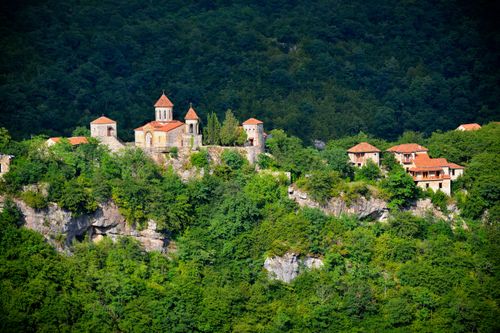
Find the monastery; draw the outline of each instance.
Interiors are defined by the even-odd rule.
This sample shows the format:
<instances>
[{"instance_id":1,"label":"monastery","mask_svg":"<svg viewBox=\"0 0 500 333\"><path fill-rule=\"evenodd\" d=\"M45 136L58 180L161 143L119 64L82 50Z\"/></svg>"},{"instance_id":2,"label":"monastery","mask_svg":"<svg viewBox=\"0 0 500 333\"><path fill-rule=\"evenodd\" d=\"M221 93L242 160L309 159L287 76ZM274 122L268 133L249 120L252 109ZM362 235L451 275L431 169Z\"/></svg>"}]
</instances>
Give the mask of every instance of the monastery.
<instances>
[{"instance_id":1,"label":"monastery","mask_svg":"<svg viewBox=\"0 0 500 333\"><path fill-rule=\"evenodd\" d=\"M95 138L115 152L127 146L134 146L142 149L154 157L167 153L173 148L188 150L197 150L203 146L200 124L200 118L191 104L184 117L184 121L174 119L173 102L163 93L154 105L155 120L149 122L139 127L134 130L134 142L127 144L120 141L118 137L118 130L116 121L104 116L99 117L90 123L91 137ZM265 136L263 122L254 118L251 118L242 123L241 127L247 135L247 140L244 146L248 159L253 162L258 154L265 151ZM85 144L89 141L84 137L71 137L67 140L73 145ZM51 146L60 141L62 137L55 137L47 140L47 145Z\"/></svg>"}]
</instances>

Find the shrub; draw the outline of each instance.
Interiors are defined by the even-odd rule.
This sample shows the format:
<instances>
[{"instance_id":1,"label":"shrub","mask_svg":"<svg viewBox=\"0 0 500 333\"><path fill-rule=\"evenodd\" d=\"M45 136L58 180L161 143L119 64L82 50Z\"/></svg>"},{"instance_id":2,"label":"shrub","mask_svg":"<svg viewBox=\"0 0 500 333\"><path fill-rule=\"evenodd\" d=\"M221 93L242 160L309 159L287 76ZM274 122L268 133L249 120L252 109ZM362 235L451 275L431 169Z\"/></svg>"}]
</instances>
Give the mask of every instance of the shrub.
<instances>
[{"instance_id":1,"label":"shrub","mask_svg":"<svg viewBox=\"0 0 500 333\"><path fill-rule=\"evenodd\" d=\"M207 151L205 150L201 150L201 151L191 154L190 159L191 165L199 168L203 168L208 166L209 164L209 156Z\"/></svg>"},{"instance_id":2,"label":"shrub","mask_svg":"<svg viewBox=\"0 0 500 333\"><path fill-rule=\"evenodd\" d=\"M171 147L169 151L170 156L175 159L178 157L178 148L176 147Z\"/></svg>"},{"instance_id":3,"label":"shrub","mask_svg":"<svg viewBox=\"0 0 500 333\"><path fill-rule=\"evenodd\" d=\"M221 159L224 164L228 166L231 170L237 170L241 168L244 164L245 162L245 158L238 152L232 149L225 149L221 155Z\"/></svg>"},{"instance_id":4,"label":"shrub","mask_svg":"<svg viewBox=\"0 0 500 333\"><path fill-rule=\"evenodd\" d=\"M373 181L379 179L381 175L379 167L372 161L370 160L369 159L365 166L362 167L356 170L355 175L355 180L364 180Z\"/></svg>"},{"instance_id":5,"label":"shrub","mask_svg":"<svg viewBox=\"0 0 500 333\"><path fill-rule=\"evenodd\" d=\"M48 201L41 193L33 191L27 191L22 193L21 197L24 202L29 206L32 208L37 209L42 209L47 207L48 203Z\"/></svg>"}]
</instances>

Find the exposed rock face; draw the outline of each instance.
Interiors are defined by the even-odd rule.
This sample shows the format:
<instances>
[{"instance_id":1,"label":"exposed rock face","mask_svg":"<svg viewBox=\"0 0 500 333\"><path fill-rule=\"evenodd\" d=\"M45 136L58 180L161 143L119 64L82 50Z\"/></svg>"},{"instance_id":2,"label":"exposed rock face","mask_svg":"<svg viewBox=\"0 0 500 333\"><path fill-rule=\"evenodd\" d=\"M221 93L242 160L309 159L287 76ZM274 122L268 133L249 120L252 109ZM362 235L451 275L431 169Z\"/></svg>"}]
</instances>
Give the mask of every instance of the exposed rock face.
<instances>
[{"instance_id":1,"label":"exposed rock face","mask_svg":"<svg viewBox=\"0 0 500 333\"><path fill-rule=\"evenodd\" d=\"M115 240L122 236L129 236L138 240L144 247L146 251L164 251L168 241L165 236L156 231L156 225L153 221L149 221L148 225L145 229L141 230L127 224L124 217L119 213L118 208L113 202L109 202L100 206L94 213L80 216L73 216L71 212L61 209L56 204L51 204L46 209L36 210L28 206L22 200L14 200L23 215L24 219L24 226L28 228L39 232L52 244L59 250L64 251L69 251L70 246L75 238L82 238L88 235L91 239L96 240L101 239L105 236ZM0 201L4 201L1 197Z\"/></svg>"},{"instance_id":2,"label":"exposed rock face","mask_svg":"<svg viewBox=\"0 0 500 333\"><path fill-rule=\"evenodd\" d=\"M407 210L414 215L420 217L424 217L430 214L440 219L447 221L453 221L459 216L460 212L457 206L453 204L447 206L448 213L444 213L433 205L430 199L419 199Z\"/></svg>"},{"instance_id":3,"label":"exposed rock face","mask_svg":"<svg viewBox=\"0 0 500 333\"><path fill-rule=\"evenodd\" d=\"M289 252L282 256L267 257L264 263L264 267L269 273L269 277L272 279L276 279L286 283L290 283L294 279L305 269L318 269L323 266L323 262L321 259L308 256L302 259L296 254Z\"/></svg>"},{"instance_id":4,"label":"exposed rock face","mask_svg":"<svg viewBox=\"0 0 500 333\"><path fill-rule=\"evenodd\" d=\"M354 215L360 219L371 218L381 221L387 220L388 216L388 209L387 204L384 200L373 198L368 199L361 197L355 200L349 205L342 198L331 198L325 205L321 205L317 202L309 198L306 192L290 187L288 192L289 194L289 198L297 202L301 206L305 206L313 208L317 208L321 210L326 214L332 215L337 217L343 214Z\"/></svg>"}]
</instances>

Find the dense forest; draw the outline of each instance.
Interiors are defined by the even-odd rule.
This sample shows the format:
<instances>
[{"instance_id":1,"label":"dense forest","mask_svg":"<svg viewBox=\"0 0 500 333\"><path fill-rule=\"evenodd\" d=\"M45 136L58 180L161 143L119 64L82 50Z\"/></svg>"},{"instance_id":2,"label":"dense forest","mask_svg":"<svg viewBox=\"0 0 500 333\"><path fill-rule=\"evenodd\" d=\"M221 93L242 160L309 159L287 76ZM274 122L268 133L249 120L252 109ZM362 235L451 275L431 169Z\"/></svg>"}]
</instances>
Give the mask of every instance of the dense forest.
<instances>
[{"instance_id":1,"label":"dense forest","mask_svg":"<svg viewBox=\"0 0 500 333\"><path fill-rule=\"evenodd\" d=\"M492 1L433 0L411 1L380 0L376 1L300 0L276 1L181 0L158 1L5 0L0 5L0 125L9 129L14 138L26 138L33 134L63 135L103 114L119 121L122 139L131 140L134 129L152 117L151 107L163 88L176 105L176 117L182 117L191 101L204 120L211 111L221 116L230 108L241 119L252 116L263 120L268 128L280 128L309 142L315 139L327 140L355 134L361 131L393 141L406 130L415 130L428 135L437 129L448 130L460 124L474 121L485 123L499 118L499 34L495 27L497 4Z\"/></svg>"},{"instance_id":2,"label":"dense forest","mask_svg":"<svg viewBox=\"0 0 500 333\"><path fill-rule=\"evenodd\" d=\"M74 243L71 255L57 253L39 234L23 227L19 209L7 199L0 218L0 331L174 332L498 332L500 309L500 225L500 176L497 170L500 160L500 125L492 123L477 131L435 133L427 139L417 132L407 132L395 143L364 134L329 141L323 151L304 146L300 139L279 130L274 130L266 146L273 155L261 155L258 161L259 168L291 172L295 182L320 202L337 195L348 201L361 196L376 196L390 202L391 216L387 222L343 216L337 217L326 215L318 209L300 207L288 197L286 179L268 174L259 174L237 151L227 150L216 165L204 150L191 154L191 166L206 169L204 176L184 182L170 169L160 168L140 150L130 149L118 155L112 154L95 141L75 147L64 140L48 149L40 137L22 141L12 140L6 130L0 131L0 150L16 155L11 169L0 183L0 191L4 197L19 198L38 210L53 202L77 215L92 212L101 201L114 200L129 223L140 225L151 217L158 222L158 228L175 241L177 250L167 255L144 251L133 239L123 238L114 244L109 238L96 243L86 240ZM385 154L383 165L386 176L373 164L355 170L348 164L345 149L358 141L368 141L382 148L398 143L417 142L430 147L430 152L467 166L466 174L455 184L453 196L419 190L403 169ZM324 268L304 272L289 284L270 279L262 266L266 257L288 252L323 258ZM417 217L401 209L417 198L428 198L444 212L451 202L460 208L461 216L452 221L444 221L432 215ZM45 192L36 190L35 184L44 184Z\"/></svg>"}]
</instances>

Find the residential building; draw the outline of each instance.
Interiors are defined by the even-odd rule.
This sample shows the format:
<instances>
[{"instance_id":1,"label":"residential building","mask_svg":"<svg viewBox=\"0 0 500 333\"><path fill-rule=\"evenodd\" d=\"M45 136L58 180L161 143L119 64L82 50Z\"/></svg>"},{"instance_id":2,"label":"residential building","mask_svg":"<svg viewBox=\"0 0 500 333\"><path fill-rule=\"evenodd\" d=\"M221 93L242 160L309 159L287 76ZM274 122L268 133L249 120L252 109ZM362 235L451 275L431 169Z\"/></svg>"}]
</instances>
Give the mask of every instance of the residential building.
<instances>
[{"instance_id":1,"label":"residential building","mask_svg":"<svg viewBox=\"0 0 500 333\"><path fill-rule=\"evenodd\" d=\"M428 149L420 145L413 143L408 144L403 144L389 148L388 151L393 153L396 159L412 176L417 186L423 189L431 188L435 191L440 190L449 196L451 193L451 181L456 179L463 174L464 168L458 164L450 163L444 158L430 158L427 153Z\"/></svg>"},{"instance_id":2,"label":"residential building","mask_svg":"<svg viewBox=\"0 0 500 333\"><path fill-rule=\"evenodd\" d=\"M380 150L374 146L366 142L362 142L347 150L349 159L352 165L357 167L361 167L365 166L368 161L370 160L378 166L380 165Z\"/></svg>"}]
</instances>

